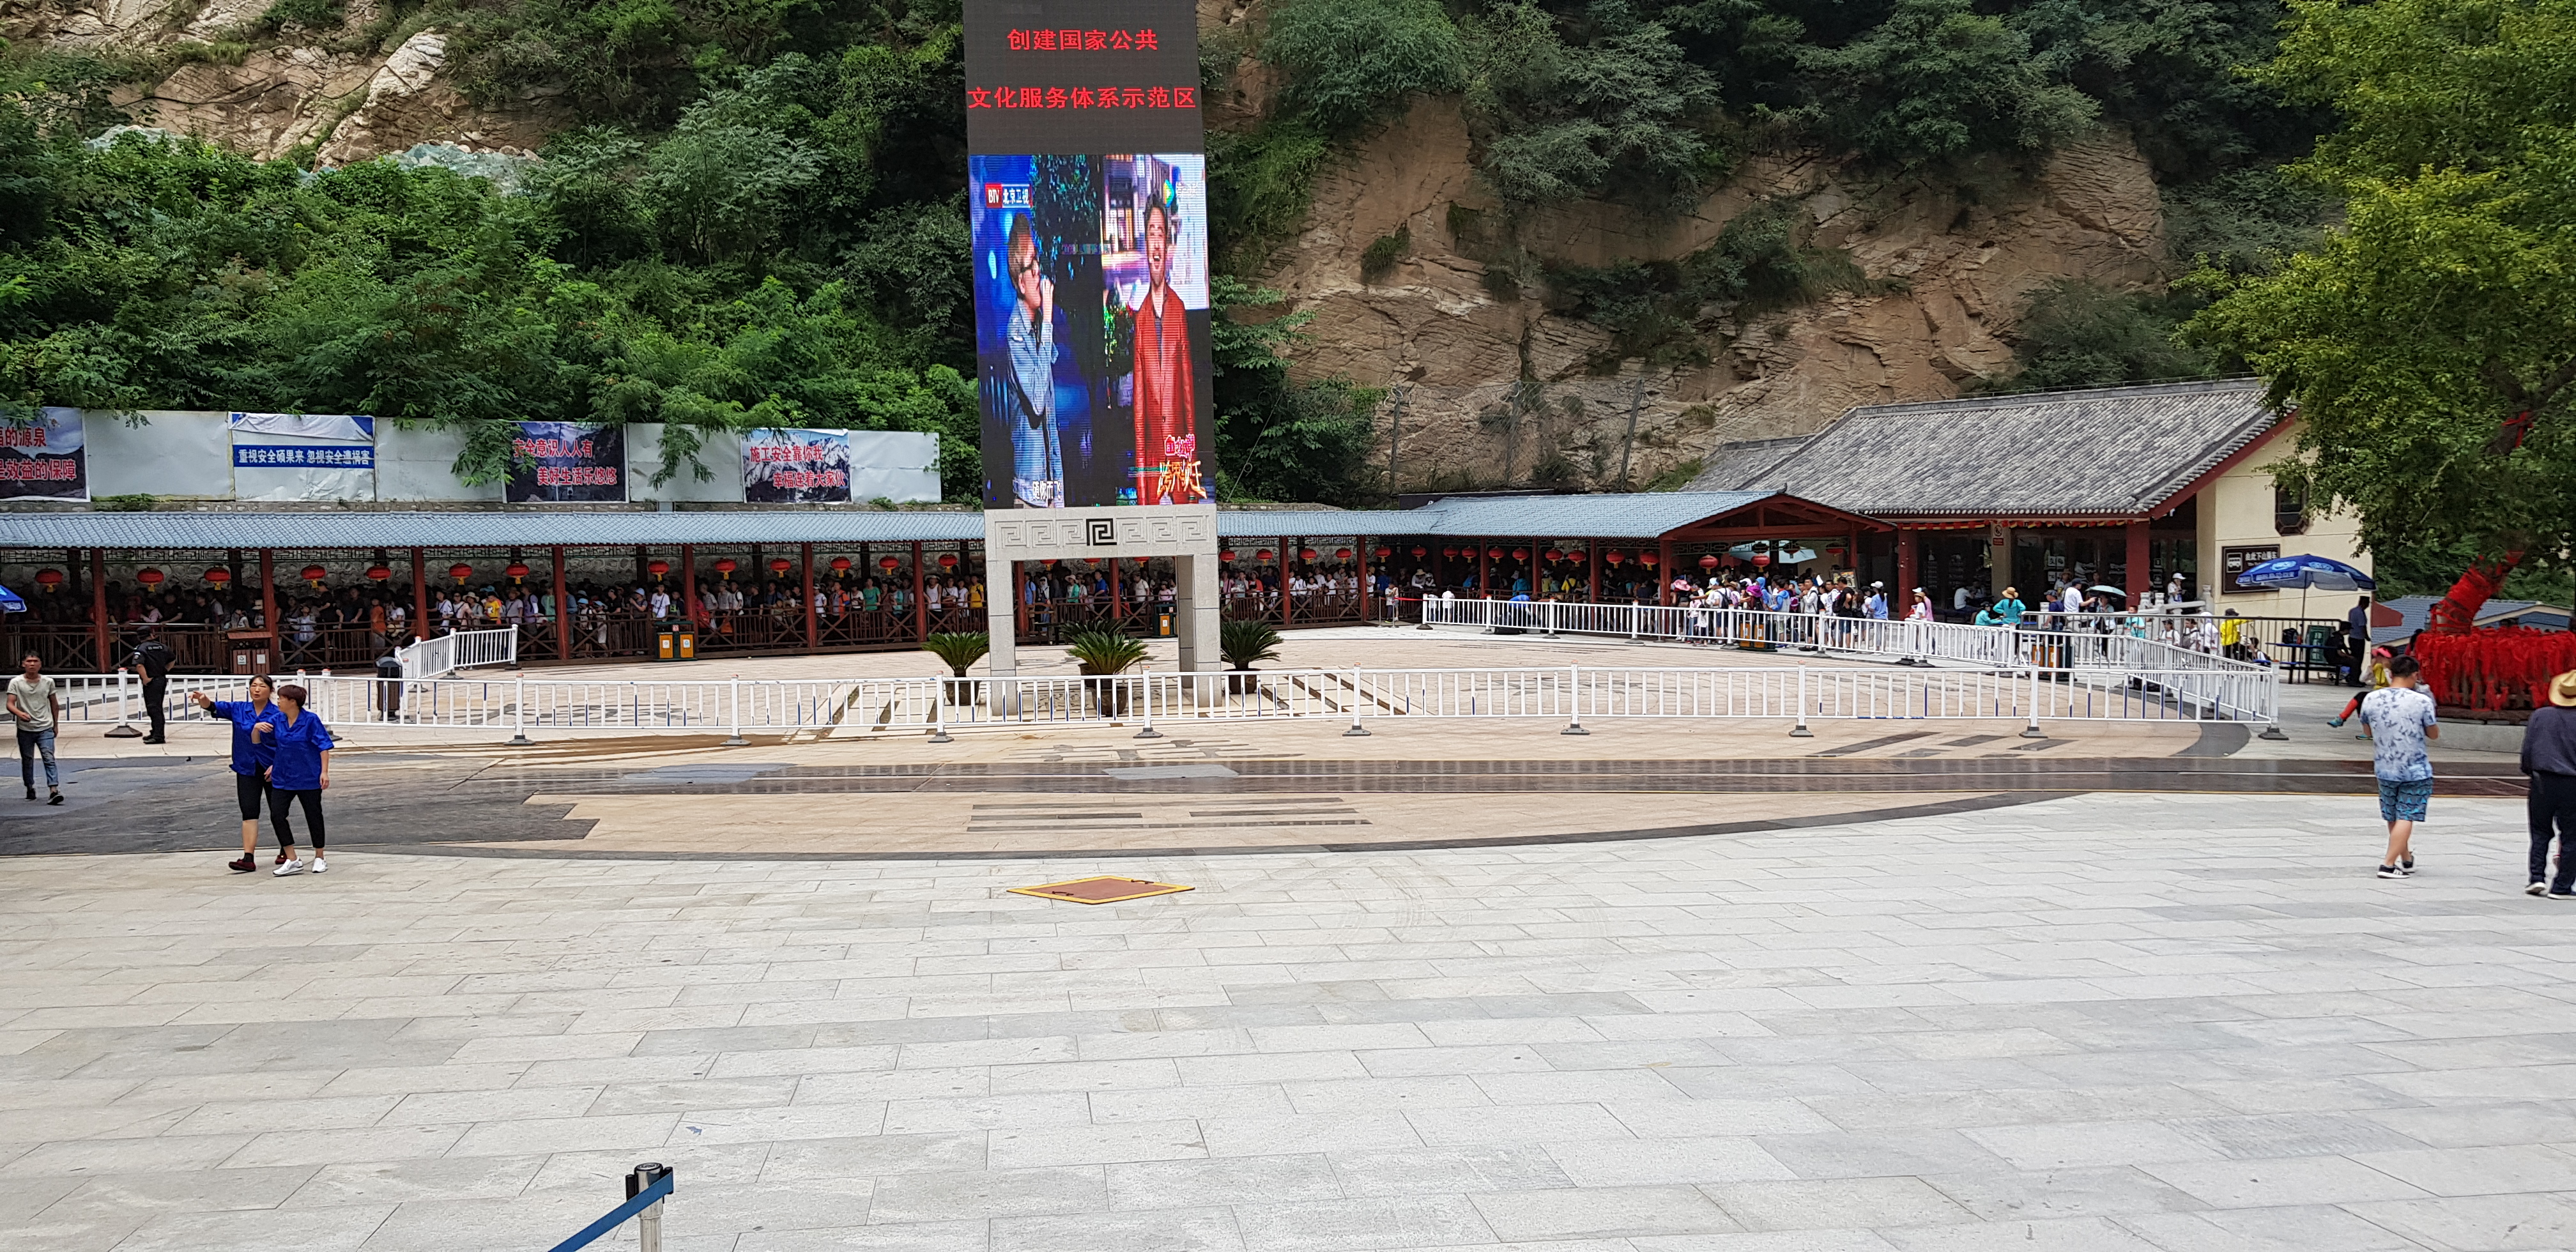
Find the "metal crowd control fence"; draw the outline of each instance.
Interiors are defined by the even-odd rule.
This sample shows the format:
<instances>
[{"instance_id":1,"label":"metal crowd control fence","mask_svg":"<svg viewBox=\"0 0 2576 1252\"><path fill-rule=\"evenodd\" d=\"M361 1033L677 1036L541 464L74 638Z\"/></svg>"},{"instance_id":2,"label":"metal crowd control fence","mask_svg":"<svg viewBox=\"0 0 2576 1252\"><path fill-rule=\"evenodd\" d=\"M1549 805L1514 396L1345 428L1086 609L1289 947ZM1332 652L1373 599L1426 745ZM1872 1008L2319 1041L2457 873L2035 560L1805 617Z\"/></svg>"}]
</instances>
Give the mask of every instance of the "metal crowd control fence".
<instances>
[{"instance_id":1,"label":"metal crowd control fence","mask_svg":"<svg viewBox=\"0 0 2576 1252\"><path fill-rule=\"evenodd\" d=\"M569 1238L555 1245L549 1252L575 1252L611 1233L631 1218L637 1222L641 1252L661 1252L661 1219L668 1199L675 1189L675 1172L660 1163L644 1163L635 1167L625 1179L626 1201Z\"/></svg>"},{"instance_id":2,"label":"metal crowd control fence","mask_svg":"<svg viewBox=\"0 0 2576 1252\"><path fill-rule=\"evenodd\" d=\"M335 727L365 726L434 738L505 738L516 744L540 735L722 734L733 744L753 733L925 733L937 738L974 729L1135 725L1150 739L1156 725L1341 720L1353 735L1389 719L1555 720L1576 734L1585 722L1621 719L1779 720L1802 727L1812 720L2003 719L2035 731L2042 720L2237 721L2277 724L2277 675L2263 670L2149 669L2080 664L2068 667L1914 668L1783 665L1712 668L1563 666L1460 669L1350 668L1080 676L799 680L595 680L510 677L391 680L305 676L313 710ZM81 698L67 702L66 722L116 721L113 678L69 679ZM243 699L246 680L230 679L202 688L217 699ZM168 715L182 723L204 718L179 692Z\"/></svg>"},{"instance_id":3,"label":"metal crowd control fence","mask_svg":"<svg viewBox=\"0 0 2576 1252\"><path fill-rule=\"evenodd\" d=\"M520 631L509 628L457 632L433 638L422 639L399 650L397 654L407 678L434 678L460 670L485 666L516 664Z\"/></svg>"}]
</instances>

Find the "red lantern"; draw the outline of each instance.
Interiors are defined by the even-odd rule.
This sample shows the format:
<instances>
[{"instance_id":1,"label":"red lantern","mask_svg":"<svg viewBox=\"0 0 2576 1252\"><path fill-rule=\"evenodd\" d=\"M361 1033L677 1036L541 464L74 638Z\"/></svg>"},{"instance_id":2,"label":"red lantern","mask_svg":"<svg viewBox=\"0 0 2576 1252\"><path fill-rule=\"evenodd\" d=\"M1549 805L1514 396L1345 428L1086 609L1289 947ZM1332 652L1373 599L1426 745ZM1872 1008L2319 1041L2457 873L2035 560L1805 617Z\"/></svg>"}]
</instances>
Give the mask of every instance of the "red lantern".
<instances>
[{"instance_id":1,"label":"red lantern","mask_svg":"<svg viewBox=\"0 0 2576 1252\"><path fill-rule=\"evenodd\" d=\"M1552 548L1545 551L1544 558L1547 562L1555 563L1565 560L1565 552Z\"/></svg>"},{"instance_id":2,"label":"red lantern","mask_svg":"<svg viewBox=\"0 0 2576 1252\"><path fill-rule=\"evenodd\" d=\"M1219 555L1221 562L1228 563L1236 562L1238 554L1234 551L1230 550L1222 550Z\"/></svg>"},{"instance_id":3,"label":"red lantern","mask_svg":"<svg viewBox=\"0 0 2576 1252\"><path fill-rule=\"evenodd\" d=\"M658 581L668 573L671 567L667 561L657 559L647 563L647 572ZM510 569L504 571L515 579L524 576L527 568L523 565L514 564Z\"/></svg>"},{"instance_id":4,"label":"red lantern","mask_svg":"<svg viewBox=\"0 0 2576 1252\"><path fill-rule=\"evenodd\" d=\"M390 567L381 563L371 566L364 574L370 580L380 582L388 581L392 575Z\"/></svg>"},{"instance_id":5,"label":"red lantern","mask_svg":"<svg viewBox=\"0 0 2576 1252\"><path fill-rule=\"evenodd\" d=\"M1444 547L1443 552L1444 559L1455 559L1460 555L1460 550L1454 546Z\"/></svg>"},{"instance_id":6,"label":"red lantern","mask_svg":"<svg viewBox=\"0 0 2576 1252\"><path fill-rule=\"evenodd\" d=\"M1626 559L1626 553L1614 550L1605 554L1604 559L1607 564L1614 567L1623 563Z\"/></svg>"},{"instance_id":7,"label":"red lantern","mask_svg":"<svg viewBox=\"0 0 2576 1252\"><path fill-rule=\"evenodd\" d=\"M1840 561L1846 550L1843 545L1837 544L1829 546L1825 551L1830 558Z\"/></svg>"},{"instance_id":8,"label":"red lantern","mask_svg":"<svg viewBox=\"0 0 2576 1252\"><path fill-rule=\"evenodd\" d=\"M148 587L156 586L163 582L165 577L164 572L156 568L145 568L138 571L136 577L137 582Z\"/></svg>"},{"instance_id":9,"label":"red lantern","mask_svg":"<svg viewBox=\"0 0 2576 1252\"><path fill-rule=\"evenodd\" d=\"M54 569L43 569L36 574L35 579L40 588L49 591L59 588L65 581L65 576L62 571Z\"/></svg>"},{"instance_id":10,"label":"red lantern","mask_svg":"<svg viewBox=\"0 0 2576 1252\"><path fill-rule=\"evenodd\" d=\"M1274 555L1273 551L1264 547L1256 552L1256 560L1264 562L1267 562L1273 559Z\"/></svg>"},{"instance_id":11,"label":"red lantern","mask_svg":"<svg viewBox=\"0 0 2576 1252\"><path fill-rule=\"evenodd\" d=\"M1649 568L1656 566L1659 562L1658 554L1650 552L1640 552L1638 559L1641 564Z\"/></svg>"},{"instance_id":12,"label":"red lantern","mask_svg":"<svg viewBox=\"0 0 2576 1252\"><path fill-rule=\"evenodd\" d=\"M1353 553L1350 548L1337 548L1334 554L1334 559L1338 561L1348 561L1352 559Z\"/></svg>"},{"instance_id":13,"label":"red lantern","mask_svg":"<svg viewBox=\"0 0 2576 1252\"><path fill-rule=\"evenodd\" d=\"M720 576L723 581L729 581L730 574L739 568L738 563L729 558L723 558L714 563L713 568ZM887 558L890 563L893 558Z\"/></svg>"},{"instance_id":14,"label":"red lantern","mask_svg":"<svg viewBox=\"0 0 2576 1252\"><path fill-rule=\"evenodd\" d=\"M1316 550L1309 548L1299 550L1298 559L1305 562L1314 562L1318 556Z\"/></svg>"},{"instance_id":15,"label":"red lantern","mask_svg":"<svg viewBox=\"0 0 2576 1252\"><path fill-rule=\"evenodd\" d=\"M1511 558L1515 561L1525 561L1528 556L1528 550L1524 548L1516 548L1511 551Z\"/></svg>"},{"instance_id":16,"label":"red lantern","mask_svg":"<svg viewBox=\"0 0 2576 1252\"><path fill-rule=\"evenodd\" d=\"M1750 559L1757 568L1766 566L1771 562L1772 558L1768 550L1758 548L1752 555Z\"/></svg>"},{"instance_id":17,"label":"red lantern","mask_svg":"<svg viewBox=\"0 0 2576 1252\"><path fill-rule=\"evenodd\" d=\"M1719 564L1719 558L1713 554L1700 557L1698 563L1703 570L1715 569Z\"/></svg>"},{"instance_id":18,"label":"red lantern","mask_svg":"<svg viewBox=\"0 0 2576 1252\"><path fill-rule=\"evenodd\" d=\"M309 565L301 570L301 577L318 589L323 581L327 576L327 571L325 567L318 565Z\"/></svg>"},{"instance_id":19,"label":"red lantern","mask_svg":"<svg viewBox=\"0 0 2576 1252\"><path fill-rule=\"evenodd\" d=\"M1378 559L1383 560L1390 558L1394 551L1390 546L1380 545L1375 550L1375 555ZM1417 548L1416 555L1421 554Z\"/></svg>"},{"instance_id":20,"label":"red lantern","mask_svg":"<svg viewBox=\"0 0 2576 1252\"><path fill-rule=\"evenodd\" d=\"M227 567L211 567L203 573L204 580L219 587L229 582L233 575ZM43 575L39 574L39 583L43 582ZM56 581L60 581L60 574L55 574Z\"/></svg>"},{"instance_id":21,"label":"red lantern","mask_svg":"<svg viewBox=\"0 0 2576 1252\"><path fill-rule=\"evenodd\" d=\"M1427 556L1428 550L1425 546L1417 545L1411 549L1411 554L1417 561Z\"/></svg>"},{"instance_id":22,"label":"red lantern","mask_svg":"<svg viewBox=\"0 0 2576 1252\"><path fill-rule=\"evenodd\" d=\"M455 579L460 586L473 575L473 567L468 564L460 562L451 566L448 572L451 577Z\"/></svg>"},{"instance_id":23,"label":"red lantern","mask_svg":"<svg viewBox=\"0 0 2576 1252\"><path fill-rule=\"evenodd\" d=\"M844 574L854 566L852 560L845 556L834 556L829 563L830 567L836 575Z\"/></svg>"},{"instance_id":24,"label":"red lantern","mask_svg":"<svg viewBox=\"0 0 2576 1252\"><path fill-rule=\"evenodd\" d=\"M792 562L785 558L772 558L769 564L769 568L773 574L782 575L792 568Z\"/></svg>"},{"instance_id":25,"label":"red lantern","mask_svg":"<svg viewBox=\"0 0 2576 1252\"><path fill-rule=\"evenodd\" d=\"M1565 554L1565 558L1572 561L1579 562L1583 561L1587 553L1581 549L1570 549Z\"/></svg>"},{"instance_id":26,"label":"red lantern","mask_svg":"<svg viewBox=\"0 0 2576 1252\"><path fill-rule=\"evenodd\" d=\"M1506 555L1504 550L1497 546L1488 549L1486 555L1489 559L1496 560L1503 559Z\"/></svg>"},{"instance_id":27,"label":"red lantern","mask_svg":"<svg viewBox=\"0 0 2576 1252\"><path fill-rule=\"evenodd\" d=\"M530 573L530 567L523 562L513 561L504 571L505 575L511 578L516 584ZM651 568L652 573L658 578L669 568L666 563L656 561Z\"/></svg>"},{"instance_id":28,"label":"red lantern","mask_svg":"<svg viewBox=\"0 0 2576 1252\"><path fill-rule=\"evenodd\" d=\"M953 553L943 553L938 556L936 563L944 570L954 569L959 564L959 558Z\"/></svg>"},{"instance_id":29,"label":"red lantern","mask_svg":"<svg viewBox=\"0 0 2576 1252\"><path fill-rule=\"evenodd\" d=\"M883 571L890 574L898 568L900 563L896 557L886 556L879 559L878 564Z\"/></svg>"}]
</instances>

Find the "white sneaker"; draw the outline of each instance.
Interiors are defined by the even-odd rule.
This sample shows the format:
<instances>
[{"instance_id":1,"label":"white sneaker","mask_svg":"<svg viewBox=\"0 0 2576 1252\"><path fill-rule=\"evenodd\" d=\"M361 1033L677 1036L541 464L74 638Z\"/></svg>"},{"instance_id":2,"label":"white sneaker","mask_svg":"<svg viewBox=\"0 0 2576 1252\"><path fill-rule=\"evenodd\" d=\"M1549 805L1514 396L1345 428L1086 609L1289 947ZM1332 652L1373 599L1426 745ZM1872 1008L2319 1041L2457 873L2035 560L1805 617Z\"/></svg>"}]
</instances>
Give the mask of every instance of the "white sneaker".
<instances>
[{"instance_id":1,"label":"white sneaker","mask_svg":"<svg viewBox=\"0 0 2576 1252\"><path fill-rule=\"evenodd\" d=\"M317 855L310 863L310 872L317 874L325 872L327 867L324 858Z\"/></svg>"},{"instance_id":2,"label":"white sneaker","mask_svg":"<svg viewBox=\"0 0 2576 1252\"><path fill-rule=\"evenodd\" d=\"M2548 892L2545 882L2541 881L2533 881L2526 886L2525 891L2527 895L2538 897L2546 896Z\"/></svg>"},{"instance_id":3,"label":"white sneaker","mask_svg":"<svg viewBox=\"0 0 2576 1252\"><path fill-rule=\"evenodd\" d=\"M303 872L306 864L300 860L289 860L278 865L274 872L275 876L288 876Z\"/></svg>"}]
</instances>

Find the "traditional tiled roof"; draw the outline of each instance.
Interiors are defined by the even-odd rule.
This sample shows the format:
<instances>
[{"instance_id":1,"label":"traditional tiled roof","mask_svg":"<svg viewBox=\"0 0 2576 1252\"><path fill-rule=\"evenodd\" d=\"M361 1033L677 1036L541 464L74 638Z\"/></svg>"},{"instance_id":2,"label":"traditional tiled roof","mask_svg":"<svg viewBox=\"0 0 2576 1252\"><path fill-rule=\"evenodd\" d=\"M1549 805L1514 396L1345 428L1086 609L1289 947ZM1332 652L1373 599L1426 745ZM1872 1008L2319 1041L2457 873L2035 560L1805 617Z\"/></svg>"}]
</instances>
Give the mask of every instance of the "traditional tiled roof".
<instances>
[{"instance_id":1,"label":"traditional tiled roof","mask_svg":"<svg viewBox=\"0 0 2576 1252\"><path fill-rule=\"evenodd\" d=\"M1769 458L1769 445L1730 445L1713 458L1698 485L1743 490L1775 490L1873 517L2137 515L2155 511L2233 454L2265 437L2282 420L2259 380L2242 379L1998 396L1854 408L1764 468L1746 468Z\"/></svg>"}]
</instances>

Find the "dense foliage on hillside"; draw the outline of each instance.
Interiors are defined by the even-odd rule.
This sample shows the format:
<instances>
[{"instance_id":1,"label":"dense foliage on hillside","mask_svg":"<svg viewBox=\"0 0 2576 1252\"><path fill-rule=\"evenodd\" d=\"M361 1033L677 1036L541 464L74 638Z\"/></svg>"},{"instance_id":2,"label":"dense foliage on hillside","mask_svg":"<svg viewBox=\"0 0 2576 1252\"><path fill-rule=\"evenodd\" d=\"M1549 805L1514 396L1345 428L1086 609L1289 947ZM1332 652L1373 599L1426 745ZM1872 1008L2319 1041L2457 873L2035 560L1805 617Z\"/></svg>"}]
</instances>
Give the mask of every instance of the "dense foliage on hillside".
<instances>
[{"instance_id":1,"label":"dense foliage on hillside","mask_svg":"<svg viewBox=\"0 0 2576 1252\"><path fill-rule=\"evenodd\" d=\"M441 171L374 164L322 173L137 137L85 146L112 118L102 91L127 66L20 50L0 61L0 404L356 410L477 430L467 469L498 473L505 446L488 418L666 421L684 461L691 430L785 422L941 431L952 492L974 480L956 0L398 0L329 39L383 47L434 24L468 95L491 102L555 90L583 124L554 141L521 195ZM1220 83L1249 55L1282 74L1274 109L1256 125L1212 136L1213 207L1221 264L1248 280L1301 219L1314 172L1424 92L1462 95L1481 172L1509 205L1606 196L1660 212L1690 205L1763 145L1823 145L1896 178L1992 181L2025 156L2101 121L2133 131L2175 198L2179 238L2252 269L2314 227L2317 201L2274 193L2270 167L2305 150L2316 118L2233 70L2269 56L2282 6L2274 0L1279 0L1247 35L1210 41L1205 73ZM1345 384L1292 385L1279 362L1297 330L1255 318L1223 324L1217 459L1223 490L1351 500L1372 392ZM1544 271L1556 299L1612 326L1625 352L1659 359L1688 353L1692 320L1709 301L1785 302L1858 281L1840 257L1811 250L1781 215L1755 215L1704 254L1673 265ZM2057 329L2031 359L2031 379L2097 381L2199 361L2161 345L2173 308L2077 291L2036 312ZM313 38L343 21L334 0L283 0L238 38Z\"/></svg>"}]
</instances>

